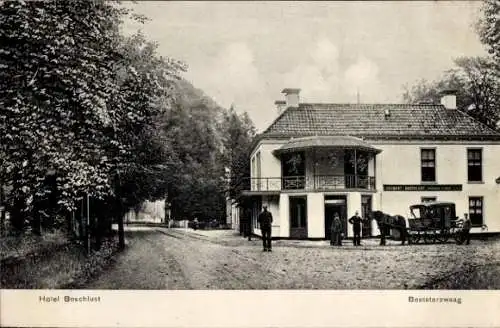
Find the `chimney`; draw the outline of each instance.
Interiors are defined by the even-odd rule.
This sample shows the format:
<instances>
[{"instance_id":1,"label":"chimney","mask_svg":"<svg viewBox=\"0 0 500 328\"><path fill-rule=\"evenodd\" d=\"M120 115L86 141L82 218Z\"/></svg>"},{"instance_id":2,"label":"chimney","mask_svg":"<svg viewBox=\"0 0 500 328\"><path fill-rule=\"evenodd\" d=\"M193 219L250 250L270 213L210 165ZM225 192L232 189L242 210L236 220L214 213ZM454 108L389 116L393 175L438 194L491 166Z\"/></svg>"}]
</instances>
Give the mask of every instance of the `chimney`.
<instances>
[{"instance_id":1,"label":"chimney","mask_svg":"<svg viewBox=\"0 0 500 328\"><path fill-rule=\"evenodd\" d=\"M300 89L292 88L286 88L282 90L282 93L284 93L286 98L286 108L291 107L298 107L299 105L299 97Z\"/></svg>"},{"instance_id":2,"label":"chimney","mask_svg":"<svg viewBox=\"0 0 500 328\"><path fill-rule=\"evenodd\" d=\"M445 90L441 92L441 105L442 105L447 109L453 110L457 109L456 102L456 90Z\"/></svg>"},{"instance_id":3,"label":"chimney","mask_svg":"<svg viewBox=\"0 0 500 328\"><path fill-rule=\"evenodd\" d=\"M280 100L276 100L275 103L278 113L279 114L281 114L284 110L285 108L286 110L286 101Z\"/></svg>"}]
</instances>

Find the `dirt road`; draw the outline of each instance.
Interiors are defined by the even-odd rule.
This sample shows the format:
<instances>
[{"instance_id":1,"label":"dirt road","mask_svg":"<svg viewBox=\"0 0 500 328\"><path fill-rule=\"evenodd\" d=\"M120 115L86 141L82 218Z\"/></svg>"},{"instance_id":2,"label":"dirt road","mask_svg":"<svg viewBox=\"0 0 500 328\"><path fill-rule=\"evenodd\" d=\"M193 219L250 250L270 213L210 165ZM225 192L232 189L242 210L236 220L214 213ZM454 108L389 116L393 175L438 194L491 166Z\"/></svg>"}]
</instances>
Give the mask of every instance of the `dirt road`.
<instances>
[{"instance_id":1,"label":"dirt road","mask_svg":"<svg viewBox=\"0 0 500 328\"><path fill-rule=\"evenodd\" d=\"M155 230L130 233L128 250L119 256L113 266L96 280L89 284L87 288L96 289L268 289L284 283L283 288L287 285L285 276L274 272L264 267L254 258L246 256L232 247L220 245L201 238L173 230L159 229ZM243 247L245 253L259 252L260 248L249 246Z\"/></svg>"},{"instance_id":2,"label":"dirt road","mask_svg":"<svg viewBox=\"0 0 500 328\"><path fill-rule=\"evenodd\" d=\"M248 241L229 232L208 232L177 229L148 228L143 231L129 232L127 250L118 256L115 264L87 287L94 289L408 289L419 288L435 280L465 268L496 264L500 263L500 241L475 241L469 246L461 246L453 244L400 246L396 245L378 246L378 240L366 240L363 247L355 247L349 244L339 248L328 247L327 242L295 243L291 241L276 241L272 254L262 252L259 240ZM500 277L485 283L493 286L500 286Z\"/></svg>"}]
</instances>

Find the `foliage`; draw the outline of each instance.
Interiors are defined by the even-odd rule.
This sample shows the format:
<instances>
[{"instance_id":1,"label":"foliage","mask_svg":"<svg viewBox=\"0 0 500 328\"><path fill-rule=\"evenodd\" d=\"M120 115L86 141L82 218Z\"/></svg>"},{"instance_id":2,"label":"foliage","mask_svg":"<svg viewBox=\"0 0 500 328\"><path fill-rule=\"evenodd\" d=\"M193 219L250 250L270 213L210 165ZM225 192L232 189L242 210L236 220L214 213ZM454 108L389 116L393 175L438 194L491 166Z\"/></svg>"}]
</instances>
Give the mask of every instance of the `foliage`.
<instances>
[{"instance_id":1,"label":"foliage","mask_svg":"<svg viewBox=\"0 0 500 328\"><path fill-rule=\"evenodd\" d=\"M226 183L223 170L229 166L234 177L231 181L231 196L237 192L241 178L248 175L248 147L255 132L248 115L237 115L233 109L227 111L177 75L186 68L181 62L159 56L156 43L148 41L141 32L128 37L119 34L123 17L129 16L141 21L145 20L115 3L103 1L63 0L40 2L11 1L0 3L0 36L2 43L0 50L0 105L3 109L0 115L0 178L10 191L7 196L13 223L21 230L27 217L34 226L40 226L40 212L49 211L49 216L76 210L79 220L86 206L83 200L88 194L97 219L97 230L107 217L119 217L130 208L139 208L143 201L168 197L175 217L220 218L224 214Z\"/></svg>"},{"instance_id":2,"label":"foliage","mask_svg":"<svg viewBox=\"0 0 500 328\"><path fill-rule=\"evenodd\" d=\"M108 123L106 105L111 72L107 63L113 54L112 47L115 31L103 21L87 19L78 14L85 9L99 18L104 12L112 17L117 14L102 5L88 6L82 2L75 2L72 6L63 2L3 2L1 6L2 16L0 31L3 44L1 51L0 105L4 108L0 118L2 133L3 156L2 171L5 181L15 185L14 192L26 196L42 196L42 181L49 170L55 170L62 175L63 198L87 189L92 185L97 185L96 193L110 189L105 173L107 161L99 161L103 154L102 144L103 132L98 128ZM88 29L88 33L81 33Z\"/></svg>"},{"instance_id":3,"label":"foliage","mask_svg":"<svg viewBox=\"0 0 500 328\"><path fill-rule=\"evenodd\" d=\"M163 133L172 146L172 152L171 173L167 181L168 199L171 204L172 214L174 218L191 218L197 216L201 218L217 218L223 216L223 183L221 179L223 171L219 161L222 152L221 145L221 137L217 127L217 118L223 109L207 99L202 92L196 90L187 82L182 80L177 83L176 89L177 94L174 106L171 111L165 113L161 124Z\"/></svg>"},{"instance_id":4,"label":"foliage","mask_svg":"<svg viewBox=\"0 0 500 328\"><path fill-rule=\"evenodd\" d=\"M426 80L419 81L410 88L406 87L406 90L403 95L403 100L407 103L417 103L421 102L440 103L441 92L445 90L455 90L457 97L457 107L461 110L466 112L481 122L495 129L500 116L500 106L498 101L499 89L500 85L495 75L495 69L492 62L489 59L481 57L461 57L454 60L456 67L446 72L440 79L431 82Z\"/></svg>"},{"instance_id":5,"label":"foliage","mask_svg":"<svg viewBox=\"0 0 500 328\"><path fill-rule=\"evenodd\" d=\"M171 111L166 112L162 120L162 128L166 138L172 145L172 168L168 181L168 199L171 204L172 216L177 219L197 217L202 220L207 219L220 218L224 216L226 196L228 191L234 198L244 187L245 178L249 176L249 147L255 132L251 121L247 114L238 115L233 108L227 110L223 109L201 91L195 88L184 79L177 82L177 95L175 103ZM231 171L230 181L226 173L227 168Z\"/></svg>"},{"instance_id":6,"label":"foliage","mask_svg":"<svg viewBox=\"0 0 500 328\"><path fill-rule=\"evenodd\" d=\"M431 102L438 103L441 91L449 89L457 90L457 108L467 112L481 122L494 129L500 129L500 106L499 102L500 86L500 2L496 0L484 0L481 10L481 16L478 21L476 27L481 40L488 50L490 57L463 57L455 59L455 68L446 72L441 79L431 82L424 80L419 81L410 88L406 87L403 98L406 103L424 102Z\"/></svg>"},{"instance_id":7,"label":"foliage","mask_svg":"<svg viewBox=\"0 0 500 328\"><path fill-rule=\"evenodd\" d=\"M232 106L225 114L223 123L225 156L224 161L229 171L229 196L233 199L238 197L242 190L249 189L249 181L245 180L250 176L250 155L252 142L255 135L255 128L251 120L246 112L241 115L239 115Z\"/></svg>"},{"instance_id":8,"label":"foliage","mask_svg":"<svg viewBox=\"0 0 500 328\"><path fill-rule=\"evenodd\" d=\"M166 192L163 182L170 173L168 166L171 158L169 141L159 131L158 118L171 107L174 84L177 78L178 72L184 69L182 63L160 57L156 54L157 44L148 41L140 32L128 38L124 38L120 45L119 51L122 59L115 68L116 74L116 82L119 88L113 100L116 122L113 133L117 143L122 146L123 151L116 153L117 148L111 148L110 152L115 151L114 156L117 160L114 184L115 196L125 200L125 207L134 207L146 200L151 200L164 197Z\"/></svg>"},{"instance_id":9,"label":"foliage","mask_svg":"<svg viewBox=\"0 0 500 328\"><path fill-rule=\"evenodd\" d=\"M0 105L3 109L0 114L1 176L3 183L13 186L8 201L25 214L36 205L42 204L57 190L57 207L62 210L73 210L77 200L87 193L93 198L108 201L125 198L129 205L151 196L151 189L142 186L132 191L127 186L138 182L151 181L152 166L164 162L166 155L158 150L162 141L155 133L155 117L168 108L172 81L183 66L172 60L158 57L155 52L156 46L139 35L126 39L119 34L121 19L130 12L114 4L104 1L66 0L62 1L32 2L12 1L0 3L0 37L3 41L0 50ZM46 185L49 175L56 175L55 188Z\"/></svg>"},{"instance_id":10,"label":"foliage","mask_svg":"<svg viewBox=\"0 0 500 328\"><path fill-rule=\"evenodd\" d=\"M497 75L500 70L500 2L497 0L484 0L481 10L482 16L479 20L477 26L477 30L482 42L487 48L488 52L492 55L496 67Z\"/></svg>"}]
</instances>

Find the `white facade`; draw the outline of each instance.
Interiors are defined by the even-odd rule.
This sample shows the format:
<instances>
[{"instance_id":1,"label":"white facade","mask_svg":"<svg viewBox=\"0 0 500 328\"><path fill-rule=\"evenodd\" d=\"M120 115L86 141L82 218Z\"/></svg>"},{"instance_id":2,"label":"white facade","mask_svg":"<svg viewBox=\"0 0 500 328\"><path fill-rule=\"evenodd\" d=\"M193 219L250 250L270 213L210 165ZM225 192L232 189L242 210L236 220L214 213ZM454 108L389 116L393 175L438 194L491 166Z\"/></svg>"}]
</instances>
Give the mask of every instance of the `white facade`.
<instances>
[{"instance_id":1,"label":"white facade","mask_svg":"<svg viewBox=\"0 0 500 328\"><path fill-rule=\"evenodd\" d=\"M481 197L482 201L483 222L488 228L488 232L500 232L500 185L495 181L500 175L500 142L496 141L473 142L469 141L365 140L382 151L368 161L368 174L374 176L376 183L375 188L368 190L352 190L346 189L322 191L315 190L309 185L302 190L280 190L282 171L280 158L272 153L289 140L263 140L258 143L251 155L251 178L259 179L252 179L251 192L262 197L262 205L267 205L273 216L273 237L290 238L290 196L304 196L307 200L307 238L325 238L325 199L331 196L344 196L346 201L346 216L351 217L357 211L362 214L362 197L371 196L371 209L395 215L409 216L409 205L422 203L422 198L434 198L438 201L448 201L456 203L456 214L460 217L469 212L469 197ZM435 182L421 182L421 149L435 149ZM482 150L482 181L469 182L467 152L469 148ZM384 190L384 185L407 185L430 186L459 185L461 190L453 191L392 191ZM316 174L337 174L338 168L329 167L327 162L319 156L315 166L311 160L311 151L306 151L305 159L306 176L310 176L313 169ZM254 211L254 233L260 235ZM371 222L372 235L378 235L376 224ZM348 225L348 236L352 236L352 227ZM473 228L471 232L482 232L480 228Z\"/></svg>"},{"instance_id":2,"label":"white facade","mask_svg":"<svg viewBox=\"0 0 500 328\"><path fill-rule=\"evenodd\" d=\"M153 202L147 201L142 204L141 209L137 213L133 210L131 210L125 214L124 221L127 222L133 222L156 223L165 223L165 200L159 200Z\"/></svg>"},{"instance_id":3,"label":"white facade","mask_svg":"<svg viewBox=\"0 0 500 328\"><path fill-rule=\"evenodd\" d=\"M500 143L486 142L482 143L461 141L462 142L423 142L384 144L373 141L374 145L383 151L376 157L376 175L378 200L373 206L385 212L409 216L408 205L420 202L422 197L435 197L437 201L450 201L456 204L457 215L461 217L469 211L469 197L483 197L483 223L487 225L489 232L500 232L500 186L495 180L500 174ZM420 151L422 149L435 149L436 159L436 182L427 184L458 184L462 185L462 191L383 191L383 184L405 184L409 185L426 184L421 182L420 165ZM468 182L468 176L467 149L482 149L482 171L483 181L477 182ZM473 228L471 232L479 232L480 228Z\"/></svg>"}]
</instances>

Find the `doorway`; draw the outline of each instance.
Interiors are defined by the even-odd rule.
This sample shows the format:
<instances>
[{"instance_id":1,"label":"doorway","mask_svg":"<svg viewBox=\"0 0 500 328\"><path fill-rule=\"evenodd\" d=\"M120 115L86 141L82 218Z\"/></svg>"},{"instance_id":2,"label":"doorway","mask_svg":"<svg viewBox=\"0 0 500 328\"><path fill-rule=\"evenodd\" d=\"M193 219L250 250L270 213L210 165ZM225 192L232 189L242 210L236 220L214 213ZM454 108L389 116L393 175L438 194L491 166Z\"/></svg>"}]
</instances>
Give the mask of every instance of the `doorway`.
<instances>
[{"instance_id":1,"label":"doorway","mask_svg":"<svg viewBox=\"0 0 500 328\"><path fill-rule=\"evenodd\" d=\"M308 237L307 228L307 196L294 196L289 198L290 224L290 237L297 239L303 239Z\"/></svg>"},{"instance_id":2,"label":"doorway","mask_svg":"<svg viewBox=\"0 0 500 328\"><path fill-rule=\"evenodd\" d=\"M346 196L325 196L324 207L325 205L325 239L329 240L331 237L331 231L330 229L335 213L339 214L342 224L342 229L345 237L347 235L347 200Z\"/></svg>"}]
</instances>

